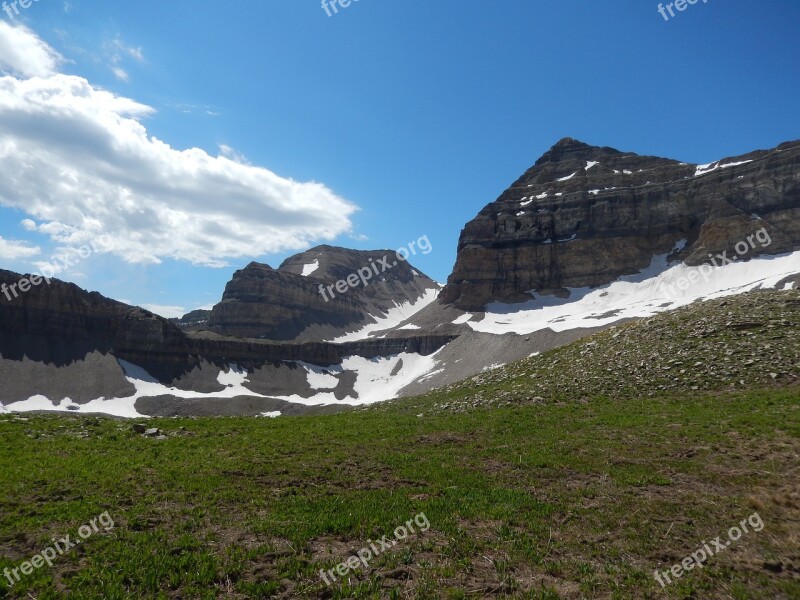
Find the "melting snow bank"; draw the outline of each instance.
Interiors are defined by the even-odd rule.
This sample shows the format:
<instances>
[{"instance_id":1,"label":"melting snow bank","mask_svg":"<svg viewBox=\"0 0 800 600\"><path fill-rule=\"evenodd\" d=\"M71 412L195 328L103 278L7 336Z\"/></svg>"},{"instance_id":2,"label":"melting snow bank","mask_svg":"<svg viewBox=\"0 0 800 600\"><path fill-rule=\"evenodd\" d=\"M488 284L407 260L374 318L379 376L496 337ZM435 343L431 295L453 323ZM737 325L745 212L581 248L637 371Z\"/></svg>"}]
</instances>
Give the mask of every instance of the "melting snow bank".
<instances>
[{"instance_id":1,"label":"melting snow bank","mask_svg":"<svg viewBox=\"0 0 800 600\"><path fill-rule=\"evenodd\" d=\"M99 398L84 404L76 404L69 398L64 398L59 404L55 405L47 398L41 395L35 395L26 400L9 404L6 408L9 412L26 412L39 411L66 412L75 414L88 413L96 413L125 418L139 418L145 416L138 413L135 408L136 398L112 399Z\"/></svg>"},{"instance_id":2,"label":"melting snow bank","mask_svg":"<svg viewBox=\"0 0 800 600\"><path fill-rule=\"evenodd\" d=\"M338 343L357 341L369 338L372 333L389 329L397 326L436 300L440 291L438 288L432 288L425 291L423 295L414 302L408 301L402 304L394 303L395 307L389 310L384 314L378 316L374 315L370 316L377 322L368 325L357 331L327 341Z\"/></svg>"},{"instance_id":3,"label":"melting snow bank","mask_svg":"<svg viewBox=\"0 0 800 600\"><path fill-rule=\"evenodd\" d=\"M5 409L15 412L49 411L76 413L97 413L126 418L137 418L146 417L136 410L135 405L140 398L164 395L169 395L181 398L231 398L244 395L259 396L243 386L247 379L247 372L232 364L227 372L221 370L216 381L227 387L220 392L201 394L163 385L142 368L123 360L117 359L123 369L127 380L134 385L136 391L134 395L128 397L107 399L103 397L79 405L67 397L55 406L46 396L36 395L26 400L8 404Z\"/></svg>"},{"instance_id":4,"label":"melting snow bank","mask_svg":"<svg viewBox=\"0 0 800 600\"><path fill-rule=\"evenodd\" d=\"M188 400L217 399L229 399L242 396L279 400L309 406L340 405L353 406L370 404L396 398L401 390L434 369L437 364L434 354L426 356L410 353L401 353L393 356L368 359L358 356L345 357L341 365L325 367L294 361L286 361L286 365L305 369L308 383L312 393L308 399L296 394L289 396L264 395L254 392L246 387L249 382L249 373L235 364L230 364L227 371L221 370L217 378L218 382L227 387L219 392L201 393L170 387L160 383L142 368L122 360L118 360L127 378L137 390L132 396L123 398L99 398L84 404L78 404L67 398L54 405L46 396L39 395L4 406L0 403L0 413L42 411L78 413L97 413L126 418L140 418L147 417L136 410L136 402L141 398L167 396ZM355 374L355 381L351 391L341 400L336 398L332 390L339 385L338 375L347 372ZM281 415L280 411L263 412L261 416L274 418Z\"/></svg>"},{"instance_id":5,"label":"melting snow bank","mask_svg":"<svg viewBox=\"0 0 800 600\"><path fill-rule=\"evenodd\" d=\"M782 279L800 272L800 251L776 256L755 258L747 262L738 262L715 268L708 266L689 267L683 263L667 265L666 255L655 257L649 268L637 275L623 277L605 287L572 289L568 300L545 295L523 304L490 303L482 321L466 321L472 329L479 332L498 334L514 333L522 335L549 328L557 332L578 328L603 326L625 318L646 317L656 313L681 307L701 299L712 299L741 293L760 288L775 288Z\"/></svg>"},{"instance_id":6,"label":"melting snow bank","mask_svg":"<svg viewBox=\"0 0 800 600\"><path fill-rule=\"evenodd\" d=\"M297 395L272 397L285 401L310 406L334 404L354 406L370 404L397 398L401 390L435 369L437 365L436 356L441 350L427 356L412 353L402 353L387 357L378 357L370 359L358 356L346 357L341 364L326 369L303 363L297 363L308 371L308 383L316 393L308 399ZM337 399L332 391L333 381L338 381L335 376L344 372L355 373L357 377L351 394L341 400ZM320 369L332 379L324 382L320 377Z\"/></svg>"}]
</instances>

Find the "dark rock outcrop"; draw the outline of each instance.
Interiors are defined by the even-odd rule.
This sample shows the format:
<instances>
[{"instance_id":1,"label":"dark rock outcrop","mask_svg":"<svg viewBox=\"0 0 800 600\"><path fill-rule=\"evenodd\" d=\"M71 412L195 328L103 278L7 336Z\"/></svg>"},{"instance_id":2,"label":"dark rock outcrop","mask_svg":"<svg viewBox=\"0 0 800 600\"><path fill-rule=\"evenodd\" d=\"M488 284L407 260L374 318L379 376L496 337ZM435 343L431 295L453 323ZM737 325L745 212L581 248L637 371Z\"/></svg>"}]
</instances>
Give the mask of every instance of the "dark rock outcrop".
<instances>
[{"instance_id":1,"label":"dark rock outcrop","mask_svg":"<svg viewBox=\"0 0 800 600\"><path fill-rule=\"evenodd\" d=\"M456 266L438 300L465 310L480 310L491 301L517 302L530 299L530 291L562 295L569 288L603 285L648 267L654 256L672 252L683 239L686 246L672 255L693 266L708 261L708 253L732 252L734 246L765 227L771 241L767 246L759 242L743 259L800 249L800 142L788 142L774 149L721 160L704 168L672 160L626 153L607 147L594 147L566 137L550 149L516 182L463 229L459 242Z\"/></svg>"}]
</instances>

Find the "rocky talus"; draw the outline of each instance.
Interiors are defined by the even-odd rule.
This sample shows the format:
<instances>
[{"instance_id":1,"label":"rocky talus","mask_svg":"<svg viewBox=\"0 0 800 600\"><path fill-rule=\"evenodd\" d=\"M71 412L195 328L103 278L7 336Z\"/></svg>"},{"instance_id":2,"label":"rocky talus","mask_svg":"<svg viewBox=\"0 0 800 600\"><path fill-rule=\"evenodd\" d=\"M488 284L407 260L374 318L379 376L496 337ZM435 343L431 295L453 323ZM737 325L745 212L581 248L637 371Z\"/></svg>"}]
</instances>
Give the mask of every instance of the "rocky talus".
<instances>
[{"instance_id":1,"label":"rocky talus","mask_svg":"<svg viewBox=\"0 0 800 600\"><path fill-rule=\"evenodd\" d=\"M452 394L453 399L438 404L438 410L461 411L481 406L587 400L592 397L631 398L673 394L789 386L800 391L800 290L774 291L763 290L695 304L649 318L622 324L544 354L516 362L441 389Z\"/></svg>"}]
</instances>

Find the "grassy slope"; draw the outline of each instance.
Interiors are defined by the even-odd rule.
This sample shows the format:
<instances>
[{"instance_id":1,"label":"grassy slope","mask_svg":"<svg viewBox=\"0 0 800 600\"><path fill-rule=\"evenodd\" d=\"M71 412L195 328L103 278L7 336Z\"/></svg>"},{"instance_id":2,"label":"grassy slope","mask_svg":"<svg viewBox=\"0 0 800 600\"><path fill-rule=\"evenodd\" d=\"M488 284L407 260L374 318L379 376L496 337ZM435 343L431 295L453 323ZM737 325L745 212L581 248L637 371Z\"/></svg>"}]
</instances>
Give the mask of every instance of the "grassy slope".
<instances>
[{"instance_id":1,"label":"grassy slope","mask_svg":"<svg viewBox=\"0 0 800 600\"><path fill-rule=\"evenodd\" d=\"M5 578L0 578L0 597L158 598L377 597L457 598L470 597L571 598L800 598L800 388L791 383L798 373L799 293L750 295L658 317L621 328L419 398L343 415L278 419L180 419L155 421L170 437L161 441L139 437L124 421L74 417L0 417L0 569L15 566L95 517L107 509L117 524L113 532L94 535L51 568L43 567L9 590ZM422 511L428 516L432 529L402 542L330 589L321 584L319 574ZM766 525L662 591L651 575L667 568L757 510ZM666 371L658 367L673 359L685 362Z\"/></svg>"}]
</instances>

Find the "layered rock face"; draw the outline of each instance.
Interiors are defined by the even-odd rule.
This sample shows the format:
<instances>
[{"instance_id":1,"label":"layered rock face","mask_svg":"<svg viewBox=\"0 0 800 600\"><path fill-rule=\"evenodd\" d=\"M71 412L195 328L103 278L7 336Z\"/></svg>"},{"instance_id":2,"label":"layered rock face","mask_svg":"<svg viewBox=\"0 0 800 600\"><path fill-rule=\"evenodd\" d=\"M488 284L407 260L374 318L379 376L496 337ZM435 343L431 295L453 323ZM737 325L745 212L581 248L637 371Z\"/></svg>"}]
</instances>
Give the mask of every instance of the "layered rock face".
<instances>
[{"instance_id":1,"label":"layered rock face","mask_svg":"<svg viewBox=\"0 0 800 600\"><path fill-rule=\"evenodd\" d=\"M413 334L339 344L316 341L300 343L225 338L211 333L186 333L172 322L142 309L124 304L54 279L49 285L44 283L9 301L0 294L0 381L0 403L15 402L39 394L58 400L68 397L79 403L103 396L109 398L129 396L134 390L115 359L121 359L143 368L160 382L184 389L215 392L225 388L214 379L219 371L234 362L251 372L290 361L301 361L321 365L337 365L344 357L356 355L370 359L407 352L428 355L454 339L455 335ZM23 276L0 269L0 285L15 285ZM215 365L211 381L199 381L195 374L209 365Z\"/></svg>"},{"instance_id":2,"label":"layered rock face","mask_svg":"<svg viewBox=\"0 0 800 600\"><path fill-rule=\"evenodd\" d=\"M190 357L184 334L168 321L144 310L106 298L95 292L87 292L74 285L55 280L48 284L43 283L14 298L0 297L0 375L5 383L0 388L0 402L17 401L38 394L60 399L68 397L78 402L100 397L119 397L132 394L133 386L124 378L122 370L114 358L141 358L154 374L169 379L171 375L190 369L187 362ZM21 280L21 275L8 271L0 271L0 285L12 286Z\"/></svg>"},{"instance_id":3,"label":"layered rock face","mask_svg":"<svg viewBox=\"0 0 800 600\"><path fill-rule=\"evenodd\" d=\"M109 352L113 350L132 350L157 353L185 348L185 336L178 328L167 320L138 307L133 307L107 298L96 292L88 292L73 284L53 280L49 285L44 283L10 300L0 295L0 353L3 358L17 360L23 357L62 366L80 357L87 351ZM11 286L21 280L21 275L0 269L0 284Z\"/></svg>"},{"instance_id":4,"label":"layered rock face","mask_svg":"<svg viewBox=\"0 0 800 600\"><path fill-rule=\"evenodd\" d=\"M588 145L566 137L553 146L536 164L464 228L460 236L456 266L438 300L465 310L481 310L491 301L514 302L529 300L532 293L566 295L568 288L600 286L648 267L656 255L668 254L692 266L711 261L710 256L726 252L730 259L737 243L750 239L749 250L738 259L745 260L764 254L776 254L800 249L800 142L788 142L772 150L756 152L700 166L662 158L644 156Z\"/></svg>"},{"instance_id":5,"label":"layered rock face","mask_svg":"<svg viewBox=\"0 0 800 600\"><path fill-rule=\"evenodd\" d=\"M212 311L206 329L223 335L278 340L319 340L354 330L371 320L370 315L380 315L405 302L414 303L429 291L438 289L439 285L406 262L399 260L391 250L359 251L327 246L320 246L287 259L277 270L266 265L254 262L236 273L226 287L222 300ZM358 283L342 292L325 288L349 277ZM357 275L361 269L367 284Z\"/></svg>"}]
</instances>

